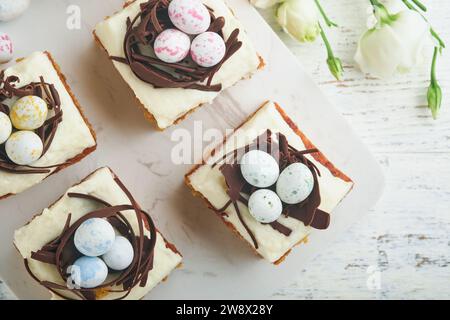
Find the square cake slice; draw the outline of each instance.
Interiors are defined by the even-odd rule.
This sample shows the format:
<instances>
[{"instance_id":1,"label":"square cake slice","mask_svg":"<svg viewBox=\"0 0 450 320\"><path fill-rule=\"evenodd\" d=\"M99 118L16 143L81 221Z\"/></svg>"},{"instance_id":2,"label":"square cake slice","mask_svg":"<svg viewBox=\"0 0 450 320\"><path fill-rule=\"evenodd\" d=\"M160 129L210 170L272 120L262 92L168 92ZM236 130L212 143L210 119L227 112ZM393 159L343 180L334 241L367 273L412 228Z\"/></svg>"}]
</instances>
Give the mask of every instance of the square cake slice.
<instances>
[{"instance_id":1,"label":"square cake slice","mask_svg":"<svg viewBox=\"0 0 450 320\"><path fill-rule=\"evenodd\" d=\"M14 243L24 260L26 269L31 276L50 291L53 299L73 299L106 300L124 299L135 300L142 298L159 283L167 278L171 271L181 264L182 257L173 244L166 241L156 228L150 216L141 209L130 193L114 173L108 168L101 168L94 172L78 184L72 187L55 203L36 216L26 225L15 232ZM100 285L86 289L83 285L84 277L82 271L80 287L73 287L73 281L67 273L72 264L79 265L75 262L82 256L75 235L86 221L90 222L93 218L101 218L113 225L116 235L125 237L133 246L133 262L127 266L123 265L121 271L113 271L104 254L97 259L103 259L109 268L108 276ZM87 244L80 239L78 243Z\"/></svg>"},{"instance_id":2,"label":"square cake slice","mask_svg":"<svg viewBox=\"0 0 450 320\"><path fill-rule=\"evenodd\" d=\"M224 39L227 49L224 57L219 64L211 67L199 67L188 55L182 62L173 64L163 62L154 55L153 42L162 30L174 28L169 20L167 7L171 1L137 0L128 2L121 11L107 18L96 26L94 33L96 40L112 59L113 64L133 92L142 108L147 119L155 121L159 129L164 129L184 119L190 112L204 104L212 102L221 92L244 78L248 78L264 65L241 24L222 0L201 0L210 12L213 22L209 30L216 32ZM150 17L154 5L158 6L158 16L163 29L156 28ZM129 52L125 53L126 44L125 38L135 45L128 48ZM152 31L145 34L139 32L144 29ZM144 24L142 21L141 17L145 17ZM195 37L190 35L191 40Z\"/></svg>"},{"instance_id":3,"label":"square cake slice","mask_svg":"<svg viewBox=\"0 0 450 320\"><path fill-rule=\"evenodd\" d=\"M0 112L6 120L14 126L10 138L21 134L21 130L31 131L31 129L17 128L29 119L25 116L19 116L24 109L14 107L20 98L26 98L30 96L42 102L44 106L44 115L48 113L47 118L40 119L45 123L40 127L25 134L29 136L38 137L42 140L40 157L35 161L26 165L19 165L9 158L7 151L14 152L22 150L14 148L13 142L8 151L8 141L0 144L0 199L10 195L17 194L39 183L47 177L81 160L96 149L96 141L95 134L91 126L83 114L79 104L68 85L59 67L48 52L35 52L28 57L20 60L14 65L2 71L1 76L0 99ZM23 103L21 107L28 106Z\"/></svg>"},{"instance_id":4,"label":"square cake slice","mask_svg":"<svg viewBox=\"0 0 450 320\"><path fill-rule=\"evenodd\" d=\"M185 177L186 184L191 188L194 194L201 197L211 209L215 211L230 228L246 241L261 256L272 263L280 264L295 245L306 241L312 229L327 229L333 211L354 186L352 180L339 170L316 148L277 104L269 102L261 107L228 137L202 164L195 167ZM251 183L243 168L244 156L253 150L271 155L275 160L275 173L272 178L268 172L255 170L264 174L261 179ZM293 165L307 170L292 180L288 168ZM308 183L299 185L297 189L290 189L305 178L311 178ZM302 198L292 201L292 197L304 192L309 188ZM261 162L260 167L267 168L265 162ZM270 179L264 186L264 179ZM289 188L292 193L285 193ZM258 199L258 193L263 196ZM275 216L270 216L274 212Z\"/></svg>"}]
</instances>

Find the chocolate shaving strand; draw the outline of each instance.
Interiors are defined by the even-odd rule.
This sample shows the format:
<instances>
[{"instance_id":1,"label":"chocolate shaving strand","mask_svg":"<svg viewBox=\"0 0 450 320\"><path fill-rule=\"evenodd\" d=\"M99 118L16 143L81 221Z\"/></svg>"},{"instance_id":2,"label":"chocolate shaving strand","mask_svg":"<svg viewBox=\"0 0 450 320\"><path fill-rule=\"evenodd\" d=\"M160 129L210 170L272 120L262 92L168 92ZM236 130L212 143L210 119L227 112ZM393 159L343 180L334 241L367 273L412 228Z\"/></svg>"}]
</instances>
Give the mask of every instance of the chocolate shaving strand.
<instances>
[{"instance_id":1,"label":"chocolate shaving strand","mask_svg":"<svg viewBox=\"0 0 450 320\"><path fill-rule=\"evenodd\" d=\"M217 33L221 32L225 25L225 20L223 17L215 18L212 14L212 21L208 30L209 32L213 32Z\"/></svg>"},{"instance_id":2,"label":"chocolate shaving strand","mask_svg":"<svg viewBox=\"0 0 450 320\"><path fill-rule=\"evenodd\" d=\"M255 236L243 219L237 202L241 202L248 207L248 198L257 188L251 185L243 178L238 161L242 155L252 150L262 150L269 153L279 162L280 170L281 171L291 164L299 162L304 164L311 170L314 180L314 187L307 199L300 203L295 205L288 205L283 202L283 214L287 217L291 217L303 222L305 226L310 226L316 229L322 230L328 228L330 221L330 215L317 208L320 206L321 200L318 179L320 172L315 164L305 156L319 151L316 149L309 149L300 151L289 145L287 139L283 134L279 133L275 135L278 141L274 141L272 132L266 129L266 132L256 138L254 142L225 154L212 164L212 168L223 162L220 168L228 188L227 193L230 199L222 208L215 210L219 212L225 212L232 204L237 214L239 219L250 236L256 249L258 248ZM276 221L268 224L274 229L286 236L291 234L293 230ZM274 190L276 186L272 186L270 189ZM231 164L227 163L231 158Z\"/></svg>"},{"instance_id":3,"label":"chocolate shaving strand","mask_svg":"<svg viewBox=\"0 0 450 320\"><path fill-rule=\"evenodd\" d=\"M254 234L250 229L247 224L244 220L242 216L242 214L238 206L238 205L237 201L234 201L232 202L239 219L241 223L249 235L252 241L255 248L258 249L259 247L257 240Z\"/></svg>"},{"instance_id":4,"label":"chocolate shaving strand","mask_svg":"<svg viewBox=\"0 0 450 320\"><path fill-rule=\"evenodd\" d=\"M291 229L285 226L277 221L270 223L270 226L274 229L281 233L287 237L288 237L291 235L292 231Z\"/></svg>"},{"instance_id":5,"label":"chocolate shaving strand","mask_svg":"<svg viewBox=\"0 0 450 320\"><path fill-rule=\"evenodd\" d=\"M243 44L237 39L239 32L239 28L233 31L225 42L226 51L223 59L215 66L210 68L206 68L193 64L187 59L180 63L169 64L153 57L143 55L141 51L142 46L152 46L158 34L167 29L174 27L168 16L168 8L170 1L166 0L150 0L140 5L141 10L132 20L128 17L126 22L127 30L125 35L123 47L125 58L113 56L109 57L114 61L127 64L136 76L141 80L152 85L156 88L180 88L214 92L218 92L222 90L222 84L212 84L213 79L224 63L240 49ZM223 37L223 28L226 20L222 17L215 18L212 8L208 8L211 18L211 24L209 30L217 33Z\"/></svg>"},{"instance_id":6,"label":"chocolate shaving strand","mask_svg":"<svg viewBox=\"0 0 450 320\"><path fill-rule=\"evenodd\" d=\"M17 89L16 85L21 80L16 76L11 76L5 78L4 70L0 74L0 102L14 97L21 98L25 96L32 95L38 96L47 102L48 109L54 111L54 116L46 120L42 126L34 131L40 137L43 143L43 150L41 158L45 155L51 146L59 125L62 121L63 112L61 108L61 100L58 92L53 84L46 83L42 75L39 82L33 82ZM0 171L3 171L16 174L46 174L51 172L51 169L59 167L64 164L57 164L49 166L36 167L29 165L18 165L12 162L4 151L4 145L0 149ZM9 114L10 110L5 104L0 103L0 111Z\"/></svg>"},{"instance_id":7,"label":"chocolate shaving strand","mask_svg":"<svg viewBox=\"0 0 450 320\"><path fill-rule=\"evenodd\" d=\"M29 262L25 258L25 265L27 270L33 278L53 293L65 299L73 299L59 291L69 291L81 299L88 300L96 299L96 292L103 291L114 293L123 293L117 300L125 299L131 292L134 287L138 286L145 287L148 279L148 274L153 268L154 251L156 243L157 233L156 228L149 214L141 209L130 193L119 179L115 178L117 184L127 196L131 204L113 206L107 202L92 195L76 193L69 193L68 197L95 202L104 207L88 213L70 226L71 215L69 215L60 236L36 252L32 252L31 259L55 265L63 281L67 281L66 268L72 264L80 255L73 246L73 237L76 230L84 221L93 218L105 218L112 223L121 234L130 240L135 254L131 265L116 278L94 289L71 289L66 286L52 282L39 280L29 267ZM135 234L131 224L121 212L133 209L138 223L139 235ZM150 240L145 234L145 230L150 232ZM112 289L113 286L122 286L122 289ZM63 256L69 257L66 262Z\"/></svg>"}]
</instances>

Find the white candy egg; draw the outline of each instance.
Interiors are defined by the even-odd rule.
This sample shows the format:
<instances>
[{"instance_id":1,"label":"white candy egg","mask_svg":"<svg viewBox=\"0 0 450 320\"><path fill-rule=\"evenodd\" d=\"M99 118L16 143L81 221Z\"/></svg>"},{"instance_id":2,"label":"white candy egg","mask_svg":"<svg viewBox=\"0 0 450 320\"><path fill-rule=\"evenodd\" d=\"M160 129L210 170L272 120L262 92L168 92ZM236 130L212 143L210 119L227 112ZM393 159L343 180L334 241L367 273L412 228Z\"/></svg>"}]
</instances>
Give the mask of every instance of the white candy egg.
<instances>
[{"instance_id":1,"label":"white candy egg","mask_svg":"<svg viewBox=\"0 0 450 320\"><path fill-rule=\"evenodd\" d=\"M87 256L96 257L103 255L111 249L114 243L115 237L115 232L111 224L107 220L99 218L94 218L84 221L75 232L74 241L75 246L79 252Z\"/></svg>"},{"instance_id":2,"label":"white candy egg","mask_svg":"<svg viewBox=\"0 0 450 320\"><path fill-rule=\"evenodd\" d=\"M16 129L23 130L34 130L42 126L47 119L48 111L48 107L46 102L41 98L37 96L25 96L16 101L12 107L10 113L10 118L13 125Z\"/></svg>"},{"instance_id":3,"label":"white candy egg","mask_svg":"<svg viewBox=\"0 0 450 320\"><path fill-rule=\"evenodd\" d=\"M70 268L69 272L71 276L71 280L77 285L82 288L90 289L91 288L95 288L101 285L106 279L108 275L108 269L106 265L100 258L96 257L89 257L83 256L76 260Z\"/></svg>"},{"instance_id":4,"label":"white candy egg","mask_svg":"<svg viewBox=\"0 0 450 320\"><path fill-rule=\"evenodd\" d=\"M11 39L8 34L4 33L0 33L0 64L3 64L8 62L12 60L13 56L13 44Z\"/></svg>"},{"instance_id":5,"label":"white candy egg","mask_svg":"<svg viewBox=\"0 0 450 320\"><path fill-rule=\"evenodd\" d=\"M168 63L176 63L182 61L189 54L190 46L190 38L185 34L178 30L174 29L167 29L160 33L157 37L154 43L154 51L156 56L161 60Z\"/></svg>"},{"instance_id":6,"label":"white candy egg","mask_svg":"<svg viewBox=\"0 0 450 320\"><path fill-rule=\"evenodd\" d=\"M104 255L103 254L103 259L109 268L118 271L124 270L130 266L133 260L134 256L134 251L132 246L129 240L122 236L117 236L111 249Z\"/></svg>"},{"instance_id":7,"label":"white candy egg","mask_svg":"<svg viewBox=\"0 0 450 320\"><path fill-rule=\"evenodd\" d=\"M205 5L201 1L197 0L172 0L169 5L168 12L170 19L175 26L182 31L188 34L194 35L202 33L208 30L211 22L211 17L209 12Z\"/></svg>"},{"instance_id":8,"label":"white candy egg","mask_svg":"<svg viewBox=\"0 0 450 320\"><path fill-rule=\"evenodd\" d=\"M206 32L199 35L192 41L191 50L191 57L195 63L203 67L211 67L216 65L221 62L224 57L226 53L226 46L223 38L214 32Z\"/></svg>"},{"instance_id":9,"label":"white candy egg","mask_svg":"<svg viewBox=\"0 0 450 320\"><path fill-rule=\"evenodd\" d=\"M240 160L240 164L241 172L244 178L247 182L253 186L260 188L265 188L275 184L279 176L279 166L276 160L271 155L266 152L259 150L251 150L243 156Z\"/></svg>"},{"instance_id":10,"label":"white candy egg","mask_svg":"<svg viewBox=\"0 0 450 320\"><path fill-rule=\"evenodd\" d=\"M0 21L9 21L14 19L21 15L29 7L30 1L31 0L0 0Z\"/></svg>"},{"instance_id":11,"label":"white candy egg","mask_svg":"<svg viewBox=\"0 0 450 320\"><path fill-rule=\"evenodd\" d=\"M270 223L275 221L279 218L282 213L283 208L282 203L280 199L276 193L270 190L266 189L260 189L253 193L250 197L248 203L248 208L251 215L258 221L262 223Z\"/></svg>"},{"instance_id":12,"label":"white candy egg","mask_svg":"<svg viewBox=\"0 0 450 320\"><path fill-rule=\"evenodd\" d=\"M283 202L289 204L297 204L305 200L311 193L313 189L314 185L314 178L312 173L310 169L305 165L301 163L295 163L290 165L282 171L279 178L277 182L276 189L278 195Z\"/></svg>"},{"instance_id":13,"label":"white candy egg","mask_svg":"<svg viewBox=\"0 0 450 320\"><path fill-rule=\"evenodd\" d=\"M8 115L2 112L0 112L0 144L2 144L7 141L7 140L10 136L12 132L12 125L10 119Z\"/></svg>"},{"instance_id":14,"label":"white candy egg","mask_svg":"<svg viewBox=\"0 0 450 320\"><path fill-rule=\"evenodd\" d=\"M12 162L19 165L30 165L36 161L42 156L43 150L43 145L42 141L39 136L35 133L31 131L17 131L10 136L5 145L5 148L7 155Z\"/></svg>"}]
</instances>

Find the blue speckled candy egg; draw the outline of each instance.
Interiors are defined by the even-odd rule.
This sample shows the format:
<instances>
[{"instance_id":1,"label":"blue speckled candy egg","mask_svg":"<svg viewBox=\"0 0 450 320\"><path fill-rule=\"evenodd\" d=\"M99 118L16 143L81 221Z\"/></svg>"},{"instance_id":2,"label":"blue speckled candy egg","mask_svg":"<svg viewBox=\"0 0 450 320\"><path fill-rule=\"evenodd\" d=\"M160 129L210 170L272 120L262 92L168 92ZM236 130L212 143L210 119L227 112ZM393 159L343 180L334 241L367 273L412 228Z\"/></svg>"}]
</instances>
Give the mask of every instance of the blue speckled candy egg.
<instances>
[{"instance_id":1,"label":"blue speckled candy egg","mask_svg":"<svg viewBox=\"0 0 450 320\"><path fill-rule=\"evenodd\" d=\"M133 260L134 256L134 251L132 246L129 240L122 236L116 236L114 243L111 249L105 254L104 254L102 258L109 268L113 270L120 271L124 270L129 267Z\"/></svg>"},{"instance_id":2,"label":"blue speckled candy egg","mask_svg":"<svg viewBox=\"0 0 450 320\"><path fill-rule=\"evenodd\" d=\"M83 222L75 232L74 241L75 246L79 252L87 256L93 257L97 257L102 255L109 251L112 247L115 239L115 232L111 224L106 220L98 218L93 218Z\"/></svg>"},{"instance_id":3,"label":"blue speckled candy egg","mask_svg":"<svg viewBox=\"0 0 450 320\"><path fill-rule=\"evenodd\" d=\"M279 176L279 166L276 160L271 155L266 152L259 150L252 150L247 153L241 158L240 162L240 166L242 174L245 180L250 184L256 187L261 188L265 188L270 186L274 184L277 180Z\"/></svg>"},{"instance_id":4,"label":"blue speckled candy egg","mask_svg":"<svg viewBox=\"0 0 450 320\"><path fill-rule=\"evenodd\" d=\"M313 189L314 185L314 180L313 175L310 169L305 165L301 163L295 163L290 165L282 171L277 182L276 189L278 195L283 202L289 204L297 204L305 200L311 193Z\"/></svg>"},{"instance_id":5,"label":"blue speckled candy egg","mask_svg":"<svg viewBox=\"0 0 450 320\"><path fill-rule=\"evenodd\" d=\"M248 208L251 215L258 221L262 223L270 223L275 221L279 218L282 213L282 203L280 199L276 193L270 190L266 189L260 189L255 192L250 196L248 204Z\"/></svg>"},{"instance_id":6,"label":"blue speckled candy egg","mask_svg":"<svg viewBox=\"0 0 450 320\"><path fill-rule=\"evenodd\" d=\"M73 282L77 285L82 288L94 288L100 286L106 280L108 273L108 269L106 265L100 258L96 257L88 257L84 256L76 260L73 265L71 269L71 275Z\"/></svg>"}]
</instances>

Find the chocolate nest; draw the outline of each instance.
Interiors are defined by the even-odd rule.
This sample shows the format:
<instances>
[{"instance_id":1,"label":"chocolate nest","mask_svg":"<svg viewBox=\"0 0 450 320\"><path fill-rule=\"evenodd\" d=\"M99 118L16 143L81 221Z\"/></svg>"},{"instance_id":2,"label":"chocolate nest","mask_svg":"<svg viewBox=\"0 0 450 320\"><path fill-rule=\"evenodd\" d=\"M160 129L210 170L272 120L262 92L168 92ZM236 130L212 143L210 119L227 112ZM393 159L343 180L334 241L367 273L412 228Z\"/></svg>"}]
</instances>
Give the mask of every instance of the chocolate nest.
<instances>
[{"instance_id":1,"label":"chocolate nest","mask_svg":"<svg viewBox=\"0 0 450 320\"><path fill-rule=\"evenodd\" d=\"M148 274L153 268L154 251L157 237L157 232L151 216L141 209L131 194L119 179L115 178L116 182L130 200L131 205L112 205L105 201L91 195L76 193L69 193L68 197L86 200L95 202L103 207L85 215L71 225L71 214L68 215L65 225L60 235L37 252L32 252L31 259L44 263L54 265L61 278L62 282L67 283L71 281L68 269L82 254L77 251L74 244L74 235L78 227L87 220L93 218L100 218L107 219L119 233L131 242L134 252L134 257L130 266L125 270L117 273L115 277L98 287L90 289L80 288L74 288L64 285L39 279L31 270L28 259L23 260L29 275L43 286L56 295L64 299L71 300L75 299L61 292L69 292L84 300L96 300L110 293L122 293L122 295L114 300L121 300L126 298L136 286L146 287ZM130 222L120 211L134 210L138 226L139 234L135 233ZM145 234L145 230L149 232L149 237Z\"/></svg>"},{"instance_id":2,"label":"chocolate nest","mask_svg":"<svg viewBox=\"0 0 450 320\"><path fill-rule=\"evenodd\" d=\"M302 163L310 169L314 178L314 186L311 194L303 202L294 205L290 205L283 203L283 210L282 214L287 217L291 217L303 222L305 226L310 226L316 229L327 229L330 222L330 215L318 208L321 202L320 191L318 181L318 176L320 176L320 172L313 162L305 156L309 154L317 153L318 149L312 149L300 151L291 146L284 135L280 133L273 134L269 129L263 134L256 138L254 142L225 155L217 162L213 164L213 168L221 163L220 169L225 179L227 187L227 193L230 199L222 208L216 210L223 215L226 209L232 205L236 212L240 221L250 236L256 249L258 249L258 243L255 236L246 223L243 218L238 205L238 201L247 206L249 196L260 188L255 187L251 185L243 178L238 160L246 153L252 150L259 150L264 151L270 154L277 160L281 172L288 166L294 163ZM287 236L291 234L293 230L276 221L268 224L274 229ZM268 189L275 191L275 184Z\"/></svg>"},{"instance_id":3,"label":"chocolate nest","mask_svg":"<svg viewBox=\"0 0 450 320\"><path fill-rule=\"evenodd\" d=\"M177 88L194 89L204 91L213 91L218 92L222 90L222 84L212 84L212 80L223 64L241 48L242 44L238 39L239 29L235 29L225 41L226 48L226 52L224 57L220 63L210 68L201 67L197 65L189 58L177 63L167 63L162 61L154 56L143 53L143 48L150 48L153 54L153 45L156 38L161 32L174 26L170 20L168 13L169 0L150 0L140 5L141 10L136 17L127 19L127 30L124 41L124 50L125 58L119 57L111 57L113 60L127 64L136 76L143 81L152 85L156 88ZM222 30L225 24L225 19L221 17L216 18L211 8L208 8L211 18L211 24L208 31L215 32L224 37Z\"/></svg>"},{"instance_id":4,"label":"chocolate nest","mask_svg":"<svg viewBox=\"0 0 450 320\"><path fill-rule=\"evenodd\" d=\"M53 116L47 119L42 126L34 131L41 139L43 143L43 152L41 158L49 149L55 136L59 124L62 120L63 111L61 109L61 103L59 94L54 85L46 82L41 75L40 82L33 82L27 85L20 87L15 86L21 81L17 76L10 76L5 78L3 70L0 74L0 111L8 115L10 111L9 107L4 103L7 99L20 98L31 95L37 96L43 99L47 104L49 110L53 112ZM5 143L0 146L0 171L4 171L17 174L31 174L50 173L51 169L60 166L60 164L44 167L39 167L18 165L12 162L8 157L5 150Z\"/></svg>"}]
</instances>

